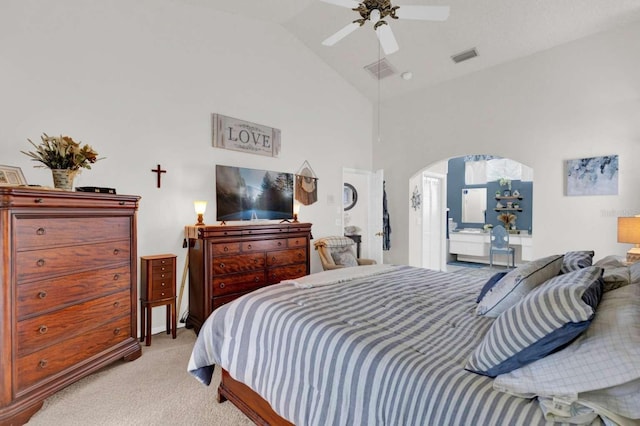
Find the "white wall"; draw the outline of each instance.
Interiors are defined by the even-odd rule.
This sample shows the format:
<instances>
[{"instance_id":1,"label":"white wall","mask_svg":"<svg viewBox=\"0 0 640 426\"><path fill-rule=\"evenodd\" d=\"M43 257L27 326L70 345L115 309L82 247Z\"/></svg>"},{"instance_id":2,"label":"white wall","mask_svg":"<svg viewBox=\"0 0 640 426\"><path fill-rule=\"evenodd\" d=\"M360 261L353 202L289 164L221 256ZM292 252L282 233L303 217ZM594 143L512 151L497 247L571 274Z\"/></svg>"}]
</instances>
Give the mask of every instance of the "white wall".
<instances>
[{"instance_id":1,"label":"white wall","mask_svg":"<svg viewBox=\"0 0 640 426\"><path fill-rule=\"evenodd\" d=\"M405 263L408 259L408 219L407 185L411 176L426 166L443 159L468 154L492 154L512 158L533 167L535 175L533 225L535 240L535 257L575 249L595 249L597 259L612 253L622 255L632 246L616 242L616 216L640 214L640 199L637 195L640 182L640 63L640 50L635 47L640 37L640 22L615 31L596 35L440 85L431 89L390 100L383 104L382 116L384 143L375 145L374 167L385 169L392 231L392 247L384 262ZM619 154L620 165L619 196L564 196L564 160L610 154Z\"/></svg>"},{"instance_id":2,"label":"white wall","mask_svg":"<svg viewBox=\"0 0 640 426\"><path fill-rule=\"evenodd\" d=\"M29 183L52 186L49 170L32 168L35 164L19 151L29 149L27 138L37 141L42 132L67 135L91 145L105 158L76 178L76 186L112 186L120 193L142 196L138 218L138 256L173 252L179 256L177 278L180 282L186 251L182 247L184 225L195 223L193 201L200 198L209 202L204 222L215 223L214 164L221 164L293 172L307 159L318 176L318 203L300 208L300 221L312 222L314 237L341 233L342 167L371 169L372 105L280 26L168 0L58 0L2 0L0 10L0 163L21 167ZM212 148L210 114L214 112L274 127L282 130L282 152L279 159ZM156 175L150 171L159 163L165 169L160 190L156 186ZM155 309L154 326L164 328L164 309ZM312 271L322 270L316 252L312 249ZM187 309L186 292L180 312Z\"/></svg>"}]
</instances>

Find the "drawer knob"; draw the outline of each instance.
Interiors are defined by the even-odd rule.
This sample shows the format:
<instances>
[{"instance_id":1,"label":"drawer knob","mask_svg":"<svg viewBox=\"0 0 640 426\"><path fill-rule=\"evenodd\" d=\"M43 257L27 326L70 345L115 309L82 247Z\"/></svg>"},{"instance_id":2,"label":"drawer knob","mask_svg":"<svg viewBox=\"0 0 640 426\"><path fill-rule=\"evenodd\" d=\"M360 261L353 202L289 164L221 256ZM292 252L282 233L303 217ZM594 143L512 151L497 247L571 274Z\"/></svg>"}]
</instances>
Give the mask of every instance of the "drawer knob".
<instances>
[{"instance_id":1,"label":"drawer knob","mask_svg":"<svg viewBox=\"0 0 640 426\"><path fill-rule=\"evenodd\" d=\"M162 266L161 270L164 271L167 269L163 267Z\"/></svg>"},{"instance_id":2,"label":"drawer knob","mask_svg":"<svg viewBox=\"0 0 640 426\"><path fill-rule=\"evenodd\" d=\"M121 329L118 327L114 329L113 334L117 336L118 335L121 333Z\"/></svg>"},{"instance_id":3,"label":"drawer knob","mask_svg":"<svg viewBox=\"0 0 640 426\"><path fill-rule=\"evenodd\" d=\"M278 246L282 246L282 242L278 242L277 244Z\"/></svg>"},{"instance_id":4,"label":"drawer knob","mask_svg":"<svg viewBox=\"0 0 640 426\"><path fill-rule=\"evenodd\" d=\"M114 249L113 252L114 255L118 255L120 251L119 249Z\"/></svg>"},{"instance_id":5,"label":"drawer knob","mask_svg":"<svg viewBox=\"0 0 640 426\"><path fill-rule=\"evenodd\" d=\"M219 265L221 268L225 268L225 264L224 263L220 263Z\"/></svg>"},{"instance_id":6,"label":"drawer knob","mask_svg":"<svg viewBox=\"0 0 640 426\"><path fill-rule=\"evenodd\" d=\"M119 280L120 276L120 274L116 274L118 273L114 274L113 279L115 281Z\"/></svg>"},{"instance_id":7,"label":"drawer knob","mask_svg":"<svg viewBox=\"0 0 640 426\"><path fill-rule=\"evenodd\" d=\"M165 286L167 285L163 282L162 281L161 286L165 287L163 286Z\"/></svg>"},{"instance_id":8,"label":"drawer knob","mask_svg":"<svg viewBox=\"0 0 640 426\"><path fill-rule=\"evenodd\" d=\"M38 295L39 298L42 299L46 298L47 294L47 292L43 290L39 292Z\"/></svg>"},{"instance_id":9,"label":"drawer knob","mask_svg":"<svg viewBox=\"0 0 640 426\"><path fill-rule=\"evenodd\" d=\"M249 243L247 246L248 249L251 249L252 247L251 243L250 245Z\"/></svg>"},{"instance_id":10,"label":"drawer knob","mask_svg":"<svg viewBox=\"0 0 640 426\"><path fill-rule=\"evenodd\" d=\"M43 369L47 367L48 363L49 362L45 359L41 359L39 362L39 367Z\"/></svg>"},{"instance_id":11,"label":"drawer knob","mask_svg":"<svg viewBox=\"0 0 640 426\"><path fill-rule=\"evenodd\" d=\"M125 205L125 201L119 201L119 205Z\"/></svg>"},{"instance_id":12,"label":"drawer knob","mask_svg":"<svg viewBox=\"0 0 640 426\"><path fill-rule=\"evenodd\" d=\"M42 203L45 201L41 198L36 198L34 201L34 202L40 204L38 203Z\"/></svg>"},{"instance_id":13,"label":"drawer knob","mask_svg":"<svg viewBox=\"0 0 640 426\"><path fill-rule=\"evenodd\" d=\"M39 328L39 333L42 334L46 334L48 330L48 327L45 325L41 325Z\"/></svg>"},{"instance_id":14,"label":"drawer knob","mask_svg":"<svg viewBox=\"0 0 640 426\"><path fill-rule=\"evenodd\" d=\"M120 305L120 303L121 302L117 301L113 303L114 308L118 308Z\"/></svg>"},{"instance_id":15,"label":"drawer knob","mask_svg":"<svg viewBox=\"0 0 640 426\"><path fill-rule=\"evenodd\" d=\"M38 267L41 267L45 265L45 260L43 259L39 259L36 263Z\"/></svg>"},{"instance_id":16,"label":"drawer knob","mask_svg":"<svg viewBox=\"0 0 640 426\"><path fill-rule=\"evenodd\" d=\"M45 229L41 227L36 230L36 234L40 236L40 235L44 235L46 231L45 230Z\"/></svg>"},{"instance_id":17,"label":"drawer knob","mask_svg":"<svg viewBox=\"0 0 640 426\"><path fill-rule=\"evenodd\" d=\"M254 260L254 264L257 264L258 263L258 259L256 257Z\"/></svg>"},{"instance_id":18,"label":"drawer knob","mask_svg":"<svg viewBox=\"0 0 640 426\"><path fill-rule=\"evenodd\" d=\"M229 249L226 245L223 250L224 252L228 252L229 250Z\"/></svg>"},{"instance_id":19,"label":"drawer knob","mask_svg":"<svg viewBox=\"0 0 640 426\"><path fill-rule=\"evenodd\" d=\"M272 262L275 262L276 261L276 257L274 255L272 258Z\"/></svg>"},{"instance_id":20,"label":"drawer knob","mask_svg":"<svg viewBox=\"0 0 640 426\"><path fill-rule=\"evenodd\" d=\"M163 292L162 291L161 296L165 296L165 293Z\"/></svg>"},{"instance_id":21,"label":"drawer knob","mask_svg":"<svg viewBox=\"0 0 640 426\"><path fill-rule=\"evenodd\" d=\"M261 281L260 280L260 279L257 275L255 278L254 276L254 281L257 282Z\"/></svg>"},{"instance_id":22,"label":"drawer knob","mask_svg":"<svg viewBox=\"0 0 640 426\"><path fill-rule=\"evenodd\" d=\"M219 286L219 288L223 289L224 287L225 289L225 283L220 283Z\"/></svg>"},{"instance_id":23,"label":"drawer knob","mask_svg":"<svg viewBox=\"0 0 640 426\"><path fill-rule=\"evenodd\" d=\"M167 262L165 260L161 260L161 263L164 264Z\"/></svg>"},{"instance_id":24,"label":"drawer knob","mask_svg":"<svg viewBox=\"0 0 640 426\"><path fill-rule=\"evenodd\" d=\"M303 254L302 253L298 253L298 258L302 258L303 256Z\"/></svg>"}]
</instances>

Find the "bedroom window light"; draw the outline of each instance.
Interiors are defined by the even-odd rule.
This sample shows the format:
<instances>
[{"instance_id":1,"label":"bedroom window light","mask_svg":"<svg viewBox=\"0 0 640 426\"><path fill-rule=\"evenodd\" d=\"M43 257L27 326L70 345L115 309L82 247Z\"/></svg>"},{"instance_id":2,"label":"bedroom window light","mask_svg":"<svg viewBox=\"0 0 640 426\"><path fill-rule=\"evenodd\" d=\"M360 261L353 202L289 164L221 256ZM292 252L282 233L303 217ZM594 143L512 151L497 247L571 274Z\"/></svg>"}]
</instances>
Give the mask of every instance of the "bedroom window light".
<instances>
[{"instance_id":1,"label":"bedroom window light","mask_svg":"<svg viewBox=\"0 0 640 426\"><path fill-rule=\"evenodd\" d=\"M205 201L194 201L194 208L197 215L197 222L194 226L204 226L205 224L203 221L203 216L206 210L207 202Z\"/></svg>"},{"instance_id":2,"label":"bedroom window light","mask_svg":"<svg viewBox=\"0 0 640 426\"><path fill-rule=\"evenodd\" d=\"M618 217L617 238L618 242L635 244L636 245L627 252L627 262L631 263L640 261L640 216L636 216L634 217Z\"/></svg>"}]
</instances>

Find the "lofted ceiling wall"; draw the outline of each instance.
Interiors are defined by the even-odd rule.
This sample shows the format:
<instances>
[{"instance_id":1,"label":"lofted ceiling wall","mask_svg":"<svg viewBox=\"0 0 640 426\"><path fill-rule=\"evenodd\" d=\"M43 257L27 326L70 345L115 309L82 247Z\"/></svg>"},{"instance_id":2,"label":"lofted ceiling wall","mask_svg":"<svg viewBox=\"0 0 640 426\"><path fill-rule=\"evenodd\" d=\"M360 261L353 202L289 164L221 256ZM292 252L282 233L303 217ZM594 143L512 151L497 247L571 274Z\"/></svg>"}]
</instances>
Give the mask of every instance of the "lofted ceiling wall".
<instances>
[{"instance_id":1,"label":"lofted ceiling wall","mask_svg":"<svg viewBox=\"0 0 640 426\"><path fill-rule=\"evenodd\" d=\"M386 57L398 73L378 81L362 68L385 56L379 48L375 34L370 24L360 28L332 47L323 46L320 42L360 16L352 10L315 0L173 0L188 5L210 7L222 11L280 24L351 84L372 100L392 97L433 85L544 50L596 33L610 30L640 20L640 0L392 0L392 5L450 5L450 18L444 22L409 21L391 20L391 25L401 50ZM456 65L451 56L471 48L476 48L480 56ZM414 77L410 80L403 80L399 74L409 70Z\"/></svg>"}]
</instances>

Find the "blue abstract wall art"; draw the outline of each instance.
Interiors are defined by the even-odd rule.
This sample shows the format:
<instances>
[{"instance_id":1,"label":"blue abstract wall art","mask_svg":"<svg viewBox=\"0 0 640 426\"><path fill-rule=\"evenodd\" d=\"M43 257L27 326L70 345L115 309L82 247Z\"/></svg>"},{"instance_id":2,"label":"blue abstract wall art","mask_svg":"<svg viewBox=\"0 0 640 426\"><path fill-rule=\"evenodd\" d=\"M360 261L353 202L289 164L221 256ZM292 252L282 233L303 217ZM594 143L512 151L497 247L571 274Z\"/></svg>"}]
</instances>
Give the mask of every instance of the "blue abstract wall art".
<instances>
[{"instance_id":1,"label":"blue abstract wall art","mask_svg":"<svg viewBox=\"0 0 640 426\"><path fill-rule=\"evenodd\" d=\"M618 195L618 155L604 156L571 160L567 160L567 180L566 191L568 196L591 195Z\"/></svg>"}]
</instances>

